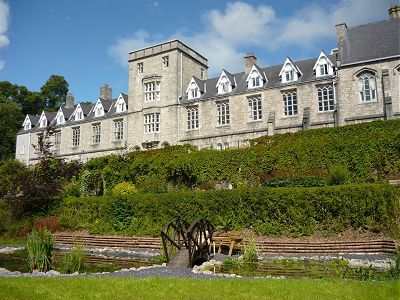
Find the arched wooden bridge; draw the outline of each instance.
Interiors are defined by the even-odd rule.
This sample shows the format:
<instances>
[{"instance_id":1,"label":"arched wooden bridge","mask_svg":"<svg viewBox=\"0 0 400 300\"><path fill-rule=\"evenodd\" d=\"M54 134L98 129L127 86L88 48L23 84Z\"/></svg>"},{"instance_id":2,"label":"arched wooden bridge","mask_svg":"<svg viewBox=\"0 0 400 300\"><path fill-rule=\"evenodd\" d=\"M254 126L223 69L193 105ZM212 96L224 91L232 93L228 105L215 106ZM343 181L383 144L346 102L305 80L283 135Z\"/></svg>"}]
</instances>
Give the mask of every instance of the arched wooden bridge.
<instances>
[{"instance_id":1,"label":"arched wooden bridge","mask_svg":"<svg viewBox=\"0 0 400 300\"><path fill-rule=\"evenodd\" d=\"M199 219L190 225L186 221L179 219L171 221L165 226L161 232L161 236L165 255L167 260L168 266L173 267L192 267L203 263L204 262L209 260L211 252L211 247L213 236L214 228L210 222L204 219Z\"/></svg>"}]
</instances>

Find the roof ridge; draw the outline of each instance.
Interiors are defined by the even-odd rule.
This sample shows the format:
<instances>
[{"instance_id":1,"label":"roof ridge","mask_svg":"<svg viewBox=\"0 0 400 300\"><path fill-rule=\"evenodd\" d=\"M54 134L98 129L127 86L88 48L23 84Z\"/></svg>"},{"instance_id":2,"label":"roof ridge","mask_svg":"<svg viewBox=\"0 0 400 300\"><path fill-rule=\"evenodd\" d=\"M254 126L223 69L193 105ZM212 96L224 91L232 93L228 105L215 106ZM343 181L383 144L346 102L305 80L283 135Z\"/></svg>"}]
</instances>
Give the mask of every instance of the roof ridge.
<instances>
[{"instance_id":1,"label":"roof ridge","mask_svg":"<svg viewBox=\"0 0 400 300\"><path fill-rule=\"evenodd\" d=\"M386 22L399 21L400 19L396 18L394 19L387 19L379 21L377 21L369 23L357 25L352 27L348 27L347 29L353 29L357 28L364 27L371 25L373 25Z\"/></svg>"}]
</instances>

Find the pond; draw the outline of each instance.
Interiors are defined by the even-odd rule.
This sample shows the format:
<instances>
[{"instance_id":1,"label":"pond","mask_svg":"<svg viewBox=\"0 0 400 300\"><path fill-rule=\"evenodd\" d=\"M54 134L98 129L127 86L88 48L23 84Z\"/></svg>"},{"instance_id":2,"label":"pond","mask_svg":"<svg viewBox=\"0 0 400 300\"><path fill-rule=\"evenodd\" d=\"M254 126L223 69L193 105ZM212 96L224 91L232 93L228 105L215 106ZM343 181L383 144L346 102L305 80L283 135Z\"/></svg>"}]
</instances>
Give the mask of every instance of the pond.
<instances>
[{"instance_id":1,"label":"pond","mask_svg":"<svg viewBox=\"0 0 400 300\"><path fill-rule=\"evenodd\" d=\"M153 260L129 256L96 255L92 253L86 253L84 268L86 273L111 272L125 268L148 266L158 263ZM0 268L4 268L11 271L19 271L25 273L30 272L27 260L27 251L24 249L6 253L0 253ZM66 252L65 250L57 249L53 251L53 269L58 270L62 259Z\"/></svg>"},{"instance_id":2,"label":"pond","mask_svg":"<svg viewBox=\"0 0 400 300\"><path fill-rule=\"evenodd\" d=\"M325 261L305 260L307 261L290 259L284 260L270 260L255 262L242 262L232 259L228 259L222 264L210 266L208 269L214 273L219 274L236 274L245 277L274 277L305 278L342 278L365 279L388 277L388 271L369 267L350 267L347 261L336 259L338 260Z\"/></svg>"}]
</instances>

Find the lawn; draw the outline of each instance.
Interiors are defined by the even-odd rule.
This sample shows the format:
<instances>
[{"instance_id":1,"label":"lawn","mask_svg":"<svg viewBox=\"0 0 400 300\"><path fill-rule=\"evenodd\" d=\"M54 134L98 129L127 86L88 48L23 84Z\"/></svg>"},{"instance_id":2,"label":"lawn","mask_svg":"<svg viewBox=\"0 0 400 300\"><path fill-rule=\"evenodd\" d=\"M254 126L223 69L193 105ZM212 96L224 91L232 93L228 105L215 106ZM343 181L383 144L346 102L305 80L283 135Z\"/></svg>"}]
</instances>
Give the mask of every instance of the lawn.
<instances>
[{"instance_id":1,"label":"lawn","mask_svg":"<svg viewBox=\"0 0 400 300\"><path fill-rule=\"evenodd\" d=\"M126 278L84 278L0 278L0 299L7 299L208 299L336 299L400 299L400 281L391 280L382 282L372 281L338 280L318 280L314 279L292 280L275 280L205 279L173 279L151 278L142 279Z\"/></svg>"}]
</instances>

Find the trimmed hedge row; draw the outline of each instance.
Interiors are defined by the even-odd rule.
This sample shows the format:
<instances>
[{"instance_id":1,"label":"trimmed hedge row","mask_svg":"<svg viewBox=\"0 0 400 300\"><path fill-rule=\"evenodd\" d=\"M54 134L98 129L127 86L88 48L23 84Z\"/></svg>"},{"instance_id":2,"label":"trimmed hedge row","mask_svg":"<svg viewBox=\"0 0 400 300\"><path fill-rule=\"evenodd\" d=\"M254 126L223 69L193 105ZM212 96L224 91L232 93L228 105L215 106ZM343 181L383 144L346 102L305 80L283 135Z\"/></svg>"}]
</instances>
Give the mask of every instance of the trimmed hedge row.
<instances>
[{"instance_id":1,"label":"trimmed hedge row","mask_svg":"<svg viewBox=\"0 0 400 300\"><path fill-rule=\"evenodd\" d=\"M214 189L216 183L229 183L238 188L246 188L274 186L323 186L331 176L330 168L338 166L348 173L352 183L381 183L390 178L398 178L400 171L400 119L390 121L379 121L333 128L327 128L263 137L252 141L253 146L246 148L221 151L206 149L199 150L189 145L175 146L149 151L132 152L122 156L112 155L91 160L85 166L86 170L103 174L106 195L110 192L114 185L124 181L133 183L142 191L151 192L182 191L191 189L204 190Z\"/></svg>"},{"instance_id":2,"label":"trimmed hedge row","mask_svg":"<svg viewBox=\"0 0 400 300\"><path fill-rule=\"evenodd\" d=\"M245 228L252 228L258 233L279 235L283 234L295 236L312 234L316 231L323 231L329 234L341 232L349 228L366 231L387 233L398 237L400 233L400 187L389 185L345 185L341 186L302 188L279 188L234 190L153 194L138 194L124 198L102 197L80 198L68 198L63 201L58 212L61 219L61 225L68 229L89 229L92 233L105 234L152 235L158 235L161 229L169 220L179 217L191 222L199 218L208 218L216 227L237 230Z\"/></svg>"}]
</instances>

